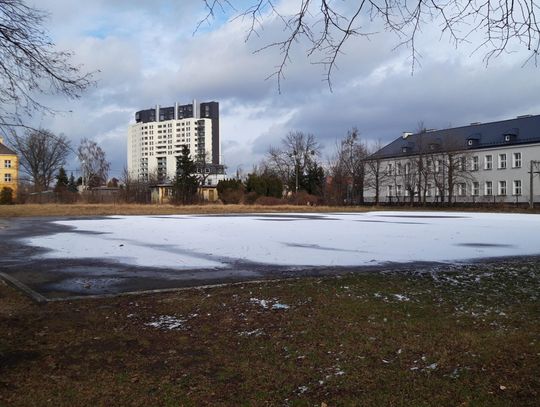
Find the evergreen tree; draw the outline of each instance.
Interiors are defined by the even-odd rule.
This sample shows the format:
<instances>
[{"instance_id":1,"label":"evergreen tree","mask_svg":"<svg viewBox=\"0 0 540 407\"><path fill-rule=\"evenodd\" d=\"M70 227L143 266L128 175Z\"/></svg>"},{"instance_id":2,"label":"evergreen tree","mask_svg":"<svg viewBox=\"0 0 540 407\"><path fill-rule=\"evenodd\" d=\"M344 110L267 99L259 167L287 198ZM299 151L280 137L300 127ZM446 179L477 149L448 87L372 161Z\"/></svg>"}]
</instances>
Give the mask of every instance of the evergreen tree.
<instances>
[{"instance_id":1,"label":"evergreen tree","mask_svg":"<svg viewBox=\"0 0 540 407\"><path fill-rule=\"evenodd\" d=\"M77 184L75 179L73 173L71 173L68 184L68 191L75 193L78 192Z\"/></svg>"},{"instance_id":2,"label":"evergreen tree","mask_svg":"<svg viewBox=\"0 0 540 407\"><path fill-rule=\"evenodd\" d=\"M269 196L278 198L282 197L283 188L283 184L281 180L276 176L268 174L256 175L258 174L250 173L246 182L246 188L247 192L253 192L260 196Z\"/></svg>"},{"instance_id":3,"label":"evergreen tree","mask_svg":"<svg viewBox=\"0 0 540 407\"><path fill-rule=\"evenodd\" d=\"M299 184L300 184L300 188L312 195L322 195L324 188L325 179L325 175L323 167L319 165L314 161L308 164L306 172L301 178Z\"/></svg>"},{"instance_id":4,"label":"evergreen tree","mask_svg":"<svg viewBox=\"0 0 540 407\"><path fill-rule=\"evenodd\" d=\"M55 188L54 187L55 192L61 192L66 190L68 186L69 182L65 169L62 167L60 167L59 171L56 177L57 182Z\"/></svg>"},{"instance_id":5,"label":"evergreen tree","mask_svg":"<svg viewBox=\"0 0 540 407\"><path fill-rule=\"evenodd\" d=\"M181 155L177 159L177 164L176 175L173 184L173 203L186 205L187 204L192 204L197 198L197 192L199 184L197 176L195 175L196 171L196 167L194 161L191 159L188 146L183 146Z\"/></svg>"}]
</instances>

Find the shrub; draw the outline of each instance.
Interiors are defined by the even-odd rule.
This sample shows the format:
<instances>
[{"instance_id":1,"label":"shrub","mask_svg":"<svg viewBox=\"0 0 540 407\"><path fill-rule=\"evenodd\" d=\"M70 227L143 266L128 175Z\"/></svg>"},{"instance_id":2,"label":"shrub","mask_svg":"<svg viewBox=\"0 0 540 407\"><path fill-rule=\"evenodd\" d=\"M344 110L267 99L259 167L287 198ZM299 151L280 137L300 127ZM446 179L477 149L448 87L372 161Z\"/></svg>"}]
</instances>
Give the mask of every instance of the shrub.
<instances>
[{"instance_id":1,"label":"shrub","mask_svg":"<svg viewBox=\"0 0 540 407\"><path fill-rule=\"evenodd\" d=\"M300 191L297 193L292 195L288 198L288 202L291 204L296 205L315 205L319 204L320 198L320 197L313 195L310 194L305 191Z\"/></svg>"},{"instance_id":2,"label":"shrub","mask_svg":"<svg viewBox=\"0 0 540 407\"><path fill-rule=\"evenodd\" d=\"M249 174L246 183L246 190L249 192L254 192L261 196L272 196L277 198L281 198L283 190L283 185L280 179L275 176L266 174L260 175L253 174Z\"/></svg>"},{"instance_id":3,"label":"shrub","mask_svg":"<svg viewBox=\"0 0 540 407\"><path fill-rule=\"evenodd\" d=\"M11 204L13 204L13 191L11 188L7 187L3 187L1 191L0 192L0 204L6 205Z\"/></svg>"},{"instance_id":4,"label":"shrub","mask_svg":"<svg viewBox=\"0 0 540 407\"><path fill-rule=\"evenodd\" d=\"M219 198L223 203L224 204L238 204L242 202L244 197L244 194L243 190L239 189L226 189L219 193Z\"/></svg>"},{"instance_id":5,"label":"shrub","mask_svg":"<svg viewBox=\"0 0 540 407\"><path fill-rule=\"evenodd\" d=\"M269 196L262 196L258 198L257 198L255 202L255 204L259 205L270 206L282 205L286 203L284 201L283 199Z\"/></svg>"},{"instance_id":6,"label":"shrub","mask_svg":"<svg viewBox=\"0 0 540 407\"><path fill-rule=\"evenodd\" d=\"M218 182L217 188L220 200L225 204L237 204L242 202L244 194L244 188L242 183L240 180L232 179L228 179L226 180L222 180Z\"/></svg>"},{"instance_id":7,"label":"shrub","mask_svg":"<svg viewBox=\"0 0 540 407\"><path fill-rule=\"evenodd\" d=\"M259 197L259 196L256 192L252 191L253 192L248 192L244 197L244 203L247 204L254 204L255 202Z\"/></svg>"}]
</instances>

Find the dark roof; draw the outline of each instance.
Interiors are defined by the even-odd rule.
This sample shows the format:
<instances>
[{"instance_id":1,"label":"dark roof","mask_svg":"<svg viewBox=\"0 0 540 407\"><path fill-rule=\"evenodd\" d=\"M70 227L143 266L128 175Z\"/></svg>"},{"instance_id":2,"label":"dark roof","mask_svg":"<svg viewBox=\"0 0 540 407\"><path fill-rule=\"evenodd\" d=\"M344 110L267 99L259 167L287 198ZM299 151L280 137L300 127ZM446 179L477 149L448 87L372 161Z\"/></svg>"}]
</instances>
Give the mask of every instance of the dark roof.
<instances>
[{"instance_id":1,"label":"dark roof","mask_svg":"<svg viewBox=\"0 0 540 407\"><path fill-rule=\"evenodd\" d=\"M482 148L499 147L508 145L540 143L540 115L529 115L501 121L486 123L480 123L459 127L440 130L433 130L400 137L387 145L372 155L373 158L383 158L398 157L430 152L468 150Z\"/></svg>"},{"instance_id":2,"label":"dark roof","mask_svg":"<svg viewBox=\"0 0 540 407\"><path fill-rule=\"evenodd\" d=\"M8 147L1 143L0 144L0 154L4 154L15 155L17 154L12 150L8 148Z\"/></svg>"}]
</instances>

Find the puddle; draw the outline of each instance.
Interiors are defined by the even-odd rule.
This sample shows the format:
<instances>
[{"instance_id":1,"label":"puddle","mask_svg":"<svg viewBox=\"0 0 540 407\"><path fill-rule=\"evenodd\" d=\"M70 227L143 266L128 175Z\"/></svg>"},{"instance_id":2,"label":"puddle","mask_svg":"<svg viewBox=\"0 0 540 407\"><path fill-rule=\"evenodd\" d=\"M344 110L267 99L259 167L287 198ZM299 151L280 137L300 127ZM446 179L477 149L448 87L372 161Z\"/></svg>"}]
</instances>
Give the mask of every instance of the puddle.
<instances>
[{"instance_id":1,"label":"puddle","mask_svg":"<svg viewBox=\"0 0 540 407\"><path fill-rule=\"evenodd\" d=\"M115 286L123 282L123 279L119 278L73 278L71 279L65 279L60 282L44 285L40 291L67 291L71 293L97 294L101 294L108 291L112 291Z\"/></svg>"}]
</instances>

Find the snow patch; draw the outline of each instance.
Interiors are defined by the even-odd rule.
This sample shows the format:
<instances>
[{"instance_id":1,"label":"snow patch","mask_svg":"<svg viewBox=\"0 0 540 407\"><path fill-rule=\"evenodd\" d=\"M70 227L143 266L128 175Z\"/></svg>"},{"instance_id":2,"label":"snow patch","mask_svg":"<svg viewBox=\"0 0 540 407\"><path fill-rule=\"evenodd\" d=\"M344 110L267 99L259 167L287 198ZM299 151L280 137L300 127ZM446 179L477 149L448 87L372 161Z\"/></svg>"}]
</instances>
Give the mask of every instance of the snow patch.
<instances>
[{"instance_id":1,"label":"snow patch","mask_svg":"<svg viewBox=\"0 0 540 407\"><path fill-rule=\"evenodd\" d=\"M250 298L250 302L254 304L256 304L265 309L283 310L291 308L289 306L289 305L277 302L277 299L266 300L264 299Z\"/></svg>"},{"instance_id":2,"label":"snow patch","mask_svg":"<svg viewBox=\"0 0 540 407\"><path fill-rule=\"evenodd\" d=\"M148 322L143 325L148 326L158 329L167 330L181 330L185 329L185 324L187 321L186 319L182 319L175 316L169 315L163 315L153 319L151 322Z\"/></svg>"},{"instance_id":3,"label":"snow patch","mask_svg":"<svg viewBox=\"0 0 540 407\"><path fill-rule=\"evenodd\" d=\"M303 221L275 222L275 215L264 214L237 216L204 216L180 215L153 217L147 216L121 216L57 221L56 224L70 227L70 231L24 239L28 245L49 249L46 253L37 254L35 258L54 258L71 259L92 258L139 266L179 269L223 269L242 261L270 265L299 266L357 266L395 262L431 261L436 262L457 262L465 260L503 256L533 255L540 253L537 232L540 228L540 219L537 215L442 212L398 212L387 211L350 214L333 213L304 215L292 214L279 214ZM411 222L411 218L421 218L421 222Z\"/></svg>"}]
</instances>

